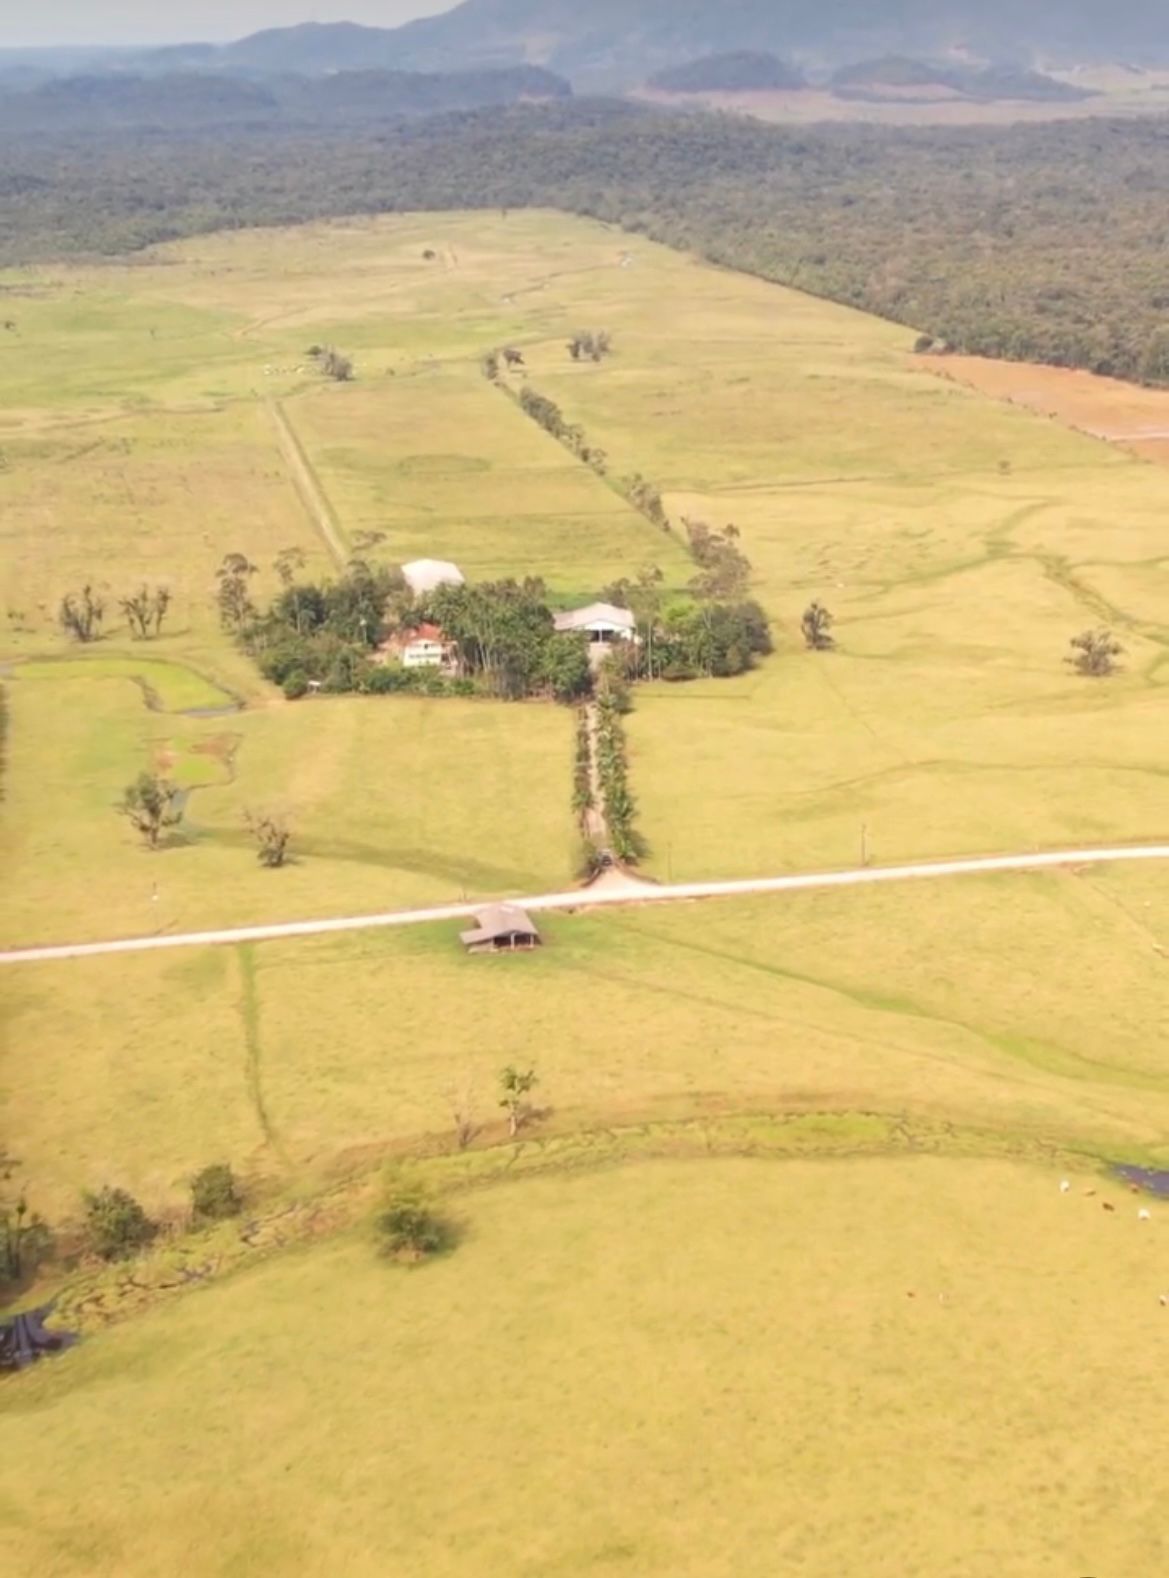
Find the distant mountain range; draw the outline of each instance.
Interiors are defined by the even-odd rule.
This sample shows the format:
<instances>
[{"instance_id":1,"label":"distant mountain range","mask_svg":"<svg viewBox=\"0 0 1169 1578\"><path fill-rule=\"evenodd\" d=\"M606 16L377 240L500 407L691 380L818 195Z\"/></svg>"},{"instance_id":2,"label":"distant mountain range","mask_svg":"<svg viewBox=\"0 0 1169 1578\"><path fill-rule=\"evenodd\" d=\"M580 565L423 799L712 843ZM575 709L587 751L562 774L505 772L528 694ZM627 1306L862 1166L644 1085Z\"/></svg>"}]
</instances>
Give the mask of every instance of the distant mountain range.
<instances>
[{"instance_id":1,"label":"distant mountain range","mask_svg":"<svg viewBox=\"0 0 1169 1578\"><path fill-rule=\"evenodd\" d=\"M925 57L1020 67L1105 61L1169 61L1168 0L466 0L449 12L388 30L341 22L270 29L225 46L194 44L102 58L96 70L112 64L141 73L210 72L255 76L331 74L346 71L386 70L438 72L530 65L549 67L584 87L631 87L657 72L704 56L746 52L776 54L795 66L823 73L854 61L891 56ZM45 51L36 60L0 54L0 70L48 71Z\"/></svg>"},{"instance_id":2,"label":"distant mountain range","mask_svg":"<svg viewBox=\"0 0 1169 1578\"><path fill-rule=\"evenodd\" d=\"M257 79L190 69L141 74L124 70L57 78L32 84L0 78L0 133L131 128L165 130L281 127L365 123L573 97L569 82L539 66L521 66L436 74L377 70L341 71L325 76L267 75Z\"/></svg>"}]
</instances>

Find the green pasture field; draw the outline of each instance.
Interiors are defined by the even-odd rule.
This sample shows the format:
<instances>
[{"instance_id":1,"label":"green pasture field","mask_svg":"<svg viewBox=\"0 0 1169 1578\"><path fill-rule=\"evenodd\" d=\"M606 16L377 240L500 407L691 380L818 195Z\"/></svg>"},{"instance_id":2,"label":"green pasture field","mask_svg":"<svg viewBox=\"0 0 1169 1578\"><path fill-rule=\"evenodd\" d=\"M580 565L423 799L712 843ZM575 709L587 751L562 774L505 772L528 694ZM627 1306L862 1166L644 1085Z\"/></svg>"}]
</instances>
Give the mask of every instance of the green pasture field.
<instances>
[{"instance_id":1,"label":"green pasture field","mask_svg":"<svg viewBox=\"0 0 1169 1578\"><path fill-rule=\"evenodd\" d=\"M219 1158L256 1180L327 1174L347 1158L438 1137L450 1144L453 1095L471 1086L479 1123L496 1124L495 1076L506 1063L536 1064L556 1123L569 1129L696 1109L836 1110L907 1114L1128 1159L1165 1158L1169 1088L1162 1047L1164 947L1169 937L1169 906L1157 868L980 878L545 919L548 946L537 956L500 960L463 957L456 922L413 930L23 967L2 976L12 1048L36 1049L35 1057L12 1059L5 1114L39 1201L68 1217L81 1189L122 1181L163 1213L181 1206L191 1173Z\"/></svg>"},{"instance_id":2,"label":"green pasture field","mask_svg":"<svg viewBox=\"0 0 1169 1578\"><path fill-rule=\"evenodd\" d=\"M83 1349L0 1387L9 1465L0 1469L0 1566L66 1575L310 1573L755 1575L936 1574L1157 1572L1166 1562L1150 1448L1165 1401L1155 1362L1165 1213L1139 1224L1130 1195L1101 1212L1103 1160L1169 1163L1163 1000L1169 909L1162 868L1122 866L546 917L546 948L529 957L466 958L452 925L16 967L0 972L0 1135L34 1204L69 1234L82 1190L116 1183L174 1222L196 1169L230 1161L258 1214L367 1180L387 1154L449 1154L455 1096L469 1090L479 1134L467 1176L502 1138L498 1070L535 1065L541 1117L507 1184L457 1195L458 1251L416 1273L387 1268L355 1227L106 1328L94 1319ZM474 577L540 573L565 603L656 562L673 589L692 573L679 536L654 529L529 422L478 367L492 345L522 345L529 380L610 453L612 477L639 471L664 488L671 513L738 525L779 650L740 680L639 689L628 726L639 818L653 876L730 876L975 851L1165 838L1166 472L932 377L905 330L707 266L605 227L545 214L446 214L200 238L121 264L8 274L20 331L0 344L0 673L7 721L0 821L3 943L50 943L355 913L563 888L574 868L572 713L550 706L400 698L282 700L217 628L213 573L225 552L247 552L265 598L279 550L299 545L319 575L333 560L281 452L278 401L344 544L381 531L375 558L452 557ZM844 1158L836 1141L806 1161L719 1160L718 1122L769 1130L793 1114L830 1136L875 1132L936 1154ZM614 1158L670 1121L709 1131L708 1156L523 1179L524 1158L559 1140ZM114 811L126 783L153 766L188 791L182 829L151 856ZM112 601L108 639L81 651L54 629L56 600L90 576ZM1108 621L1125 641L1124 670L1106 683L1080 680L1062 662L1070 635ZM112 610L142 580L173 587L174 613L161 642L133 644ZM290 816L297 859L280 873L259 868L244 816L271 808ZM813 596L836 612L836 652L804 653L798 618ZM358 363L353 386L323 385L304 357L310 343L335 343ZM571 364L564 342L578 328L609 328L616 354L600 366Z\"/></svg>"},{"instance_id":3,"label":"green pasture field","mask_svg":"<svg viewBox=\"0 0 1169 1578\"><path fill-rule=\"evenodd\" d=\"M453 1200L463 1239L453 1256L411 1273L380 1263L366 1234L293 1253L122 1326L2 1390L0 1412L11 1449L0 1467L0 1553L7 1569L86 1578L144 1578L180 1568L194 1577L411 1573L426 1578L638 1573L651 1578L833 1578L862 1566L876 1578L1163 1571L1169 1552L1150 1448L1169 1404L1169 1384L1151 1357L1163 1337L1163 1208L1145 1225L1124 1201L1111 1217L1079 1189L1061 1196L1051 1169L991 1160L917 1159L668 1161L515 1181Z\"/></svg>"},{"instance_id":4,"label":"green pasture field","mask_svg":"<svg viewBox=\"0 0 1169 1578\"><path fill-rule=\"evenodd\" d=\"M8 681L10 762L7 780L3 930L7 941L133 935L447 903L474 896L554 889L565 882L578 855L566 781L572 771L573 717L552 705L504 706L475 701L341 697L222 711L209 718L149 710L135 677L141 676L167 700L198 709L231 700L195 673L176 664L99 657L15 665ZM127 782L142 768L158 769L190 792L181 826L152 854L116 808ZM245 819L249 811L281 812L296 830L295 860L279 873L261 869Z\"/></svg>"},{"instance_id":5,"label":"green pasture field","mask_svg":"<svg viewBox=\"0 0 1169 1578\"><path fill-rule=\"evenodd\" d=\"M905 330L752 281L671 258L672 290L638 259L605 315L620 351L600 368L569 366L555 343L528 353L532 379L613 454L616 470L640 469L663 487L671 514L736 524L755 571L754 592L776 621L778 657L739 681L642 689L629 728L642 824L655 874L699 878L857 863L863 847L879 859L1163 837L1169 740L1159 725L1169 671L1169 621L1161 524L1169 505L1169 471L1035 416L938 381L909 357ZM1071 635L1107 623L1126 644L1123 671L1105 685L1084 681L1063 662ZM836 652L805 653L798 620L813 597L836 615Z\"/></svg>"}]
</instances>

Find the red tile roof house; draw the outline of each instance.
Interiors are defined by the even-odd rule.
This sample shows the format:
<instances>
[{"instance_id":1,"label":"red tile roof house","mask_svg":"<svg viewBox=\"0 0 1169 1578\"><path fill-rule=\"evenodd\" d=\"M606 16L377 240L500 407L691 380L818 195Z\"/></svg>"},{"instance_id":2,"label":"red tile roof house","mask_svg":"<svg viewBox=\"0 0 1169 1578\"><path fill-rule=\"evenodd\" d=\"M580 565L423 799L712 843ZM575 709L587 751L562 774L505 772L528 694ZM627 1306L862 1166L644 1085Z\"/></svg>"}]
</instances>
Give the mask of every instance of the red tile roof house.
<instances>
[{"instance_id":1,"label":"red tile roof house","mask_svg":"<svg viewBox=\"0 0 1169 1578\"><path fill-rule=\"evenodd\" d=\"M405 669L436 668L445 673L454 673L457 668L457 647L439 626L427 622L395 633L378 647L379 662L398 661Z\"/></svg>"}]
</instances>

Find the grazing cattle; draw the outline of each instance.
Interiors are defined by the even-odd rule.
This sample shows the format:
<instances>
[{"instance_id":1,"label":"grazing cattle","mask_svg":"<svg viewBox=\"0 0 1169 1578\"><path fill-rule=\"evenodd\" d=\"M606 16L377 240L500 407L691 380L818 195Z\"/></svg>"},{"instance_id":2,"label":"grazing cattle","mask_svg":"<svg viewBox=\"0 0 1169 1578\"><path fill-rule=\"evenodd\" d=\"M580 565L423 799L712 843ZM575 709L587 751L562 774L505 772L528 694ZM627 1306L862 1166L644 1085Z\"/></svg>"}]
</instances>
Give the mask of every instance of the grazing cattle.
<instances>
[{"instance_id":1,"label":"grazing cattle","mask_svg":"<svg viewBox=\"0 0 1169 1578\"><path fill-rule=\"evenodd\" d=\"M1107 1212L1115 1212L1115 1207L1110 1202L1104 1201L1102 1205L1103 1210Z\"/></svg>"},{"instance_id":2,"label":"grazing cattle","mask_svg":"<svg viewBox=\"0 0 1169 1578\"><path fill-rule=\"evenodd\" d=\"M1147 1208L1143 1208L1138 1211L1138 1220L1146 1222L1151 1220L1151 1213Z\"/></svg>"},{"instance_id":3,"label":"grazing cattle","mask_svg":"<svg viewBox=\"0 0 1169 1578\"><path fill-rule=\"evenodd\" d=\"M1065 1179L1061 1181L1059 1188L1061 1193L1065 1193L1069 1192L1071 1186L1069 1180Z\"/></svg>"}]
</instances>

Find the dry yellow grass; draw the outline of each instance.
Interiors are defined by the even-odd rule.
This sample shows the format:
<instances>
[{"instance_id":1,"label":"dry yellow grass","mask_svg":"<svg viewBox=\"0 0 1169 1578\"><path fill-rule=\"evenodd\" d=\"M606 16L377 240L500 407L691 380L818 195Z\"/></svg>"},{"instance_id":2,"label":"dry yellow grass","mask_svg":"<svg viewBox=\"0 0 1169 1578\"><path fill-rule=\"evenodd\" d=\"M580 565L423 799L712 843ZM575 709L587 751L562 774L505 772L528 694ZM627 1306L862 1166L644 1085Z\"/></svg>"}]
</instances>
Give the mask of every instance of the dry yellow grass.
<instances>
[{"instance_id":1,"label":"dry yellow grass","mask_svg":"<svg viewBox=\"0 0 1169 1578\"><path fill-rule=\"evenodd\" d=\"M508 1184L457 1202L466 1237L453 1257L410 1274L379 1264L362 1237L290 1256L108 1333L34 1375L5 1383L0 1405L9 1447L0 1466L0 1559L9 1570L52 1572L62 1578L147 1578L180 1568L192 1578L415 1574L422 1578L636 1572L646 1578L833 1578L862 1569L875 1578L1160 1572L1168 1559L1157 1469L1150 1456L1169 1397L1155 1354L1164 1335L1163 1207L1152 1225L1057 1189L1058 1173L1003 1162L916 1160L666 1162Z\"/></svg>"}]
</instances>

